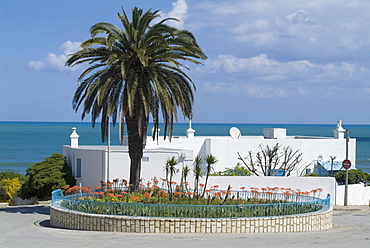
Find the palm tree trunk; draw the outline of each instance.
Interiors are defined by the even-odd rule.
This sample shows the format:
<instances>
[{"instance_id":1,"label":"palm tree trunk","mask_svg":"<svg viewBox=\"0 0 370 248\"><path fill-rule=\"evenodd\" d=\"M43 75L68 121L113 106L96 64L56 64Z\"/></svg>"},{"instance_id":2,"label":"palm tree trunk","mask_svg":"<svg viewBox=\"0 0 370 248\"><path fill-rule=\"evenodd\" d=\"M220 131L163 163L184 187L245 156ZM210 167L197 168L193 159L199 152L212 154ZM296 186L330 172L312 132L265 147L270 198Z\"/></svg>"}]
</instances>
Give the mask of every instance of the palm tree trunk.
<instances>
[{"instance_id":1,"label":"palm tree trunk","mask_svg":"<svg viewBox=\"0 0 370 248\"><path fill-rule=\"evenodd\" d=\"M129 154L131 162L130 167L130 177L131 191L138 191L140 182L141 174L141 160L143 156L144 143L146 139L147 129L147 121L139 125L137 121L137 117L134 115L126 118L126 122L128 135L128 140Z\"/></svg>"}]
</instances>

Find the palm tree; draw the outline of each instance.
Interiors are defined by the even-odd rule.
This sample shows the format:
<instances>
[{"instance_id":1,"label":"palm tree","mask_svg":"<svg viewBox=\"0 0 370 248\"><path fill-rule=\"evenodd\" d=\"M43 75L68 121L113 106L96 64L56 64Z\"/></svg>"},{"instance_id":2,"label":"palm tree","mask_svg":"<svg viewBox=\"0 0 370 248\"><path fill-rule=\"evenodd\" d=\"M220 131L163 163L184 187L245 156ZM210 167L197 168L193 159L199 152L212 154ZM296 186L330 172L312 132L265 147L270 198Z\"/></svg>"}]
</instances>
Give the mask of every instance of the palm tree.
<instances>
[{"instance_id":1,"label":"palm tree","mask_svg":"<svg viewBox=\"0 0 370 248\"><path fill-rule=\"evenodd\" d=\"M206 170L206 176L204 189L202 197L204 197L206 188L207 186L208 178L211 173L211 172L213 169L213 164L216 164L218 161L216 157L211 154L210 154L204 158L205 162L207 163Z\"/></svg>"},{"instance_id":2,"label":"palm tree","mask_svg":"<svg viewBox=\"0 0 370 248\"><path fill-rule=\"evenodd\" d=\"M203 161L202 157L199 155L198 154L195 158L195 167L193 171L195 176L194 179L194 192L199 193L199 180L202 176L203 175L203 171L201 165Z\"/></svg>"},{"instance_id":3,"label":"palm tree","mask_svg":"<svg viewBox=\"0 0 370 248\"><path fill-rule=\"evenodd\" d=\"M181 181L180 185L181 185L183 191L183 184L186 182L185 186L186 190L188 189L187 184L187 177L189 174L191 170L191 168L187 165L185 165L182 170Z\"/></svg>"},{"instance_id":4,"label":"palm tree","mask_svg":"<svg viewBox=\"0 0 370 248\"><path fill-rule=\"evenodd\" d=\"M177 159L173 156L169 159L168 158L165 164L166 176L167 182L170 198L172 198L172 186L173 182L172 181L173 177L178 171L178 170L175 166L179 163ZM168 177L168 173L169 175L169 180Z\"/></svg>"},{"instance_id":5,"label":"palm tree","mask_svg":"<svg viewBox=\"0 0 370 248\"><path fill-rule=\"evenodd\" d=\"M173 122L177 120L177 109L181 109L184 118L191 118L195 85L182 69L187 68L182 61L201 64L198 60L206 59L205 55L200 48L191 32L166 25L166 21L177 19L170 18L154 23L155 19L159 17L158 10L153 12L149 10L144 13L143 10L135 7L132 11L132 19L131 23L122 7L123 14L118 14L118 18L123 26L121 29L109 23L103 22L93 25L90 30L91 38L81 44L81 50L73 54L66 62L66 66L72 66L87 62L89 67L82 72L78 79L79 85L73 97L73 107L76 112L82 107L82 120L87 114L91 113L93 128L98 117L101 117L101 136L103 143L107 137L110 118L115 126L118 121L121 143L123 139L124 125L127 127L129 155L131 160L130 169L130 182L134 191L138 190L141 170L141 161L146 140L148 123L151 116L154 126L153 139L157 138L160 113L163 119L165 136L172 138Z\"/></svg>"}]
</instances>

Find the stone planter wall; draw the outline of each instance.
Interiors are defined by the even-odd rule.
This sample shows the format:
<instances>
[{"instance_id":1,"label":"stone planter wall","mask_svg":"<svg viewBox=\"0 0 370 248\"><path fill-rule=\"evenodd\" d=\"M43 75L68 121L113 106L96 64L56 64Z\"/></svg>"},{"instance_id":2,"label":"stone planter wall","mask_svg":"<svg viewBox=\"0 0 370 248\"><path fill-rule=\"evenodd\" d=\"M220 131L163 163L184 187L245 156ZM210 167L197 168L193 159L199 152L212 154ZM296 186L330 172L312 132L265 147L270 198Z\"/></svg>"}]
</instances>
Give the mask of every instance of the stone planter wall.
<instances>
[{"instance_id":1,"label":"stone planter wall","mask_svg":"<svg viewBox=\"0 0 370 248\"><path fill-rule=\"evenodd\" d=\"M80 230L120 232L147 233L257 233L280 232L301 232L326 230L332 228L332 208L323 212L317 212L297 215L274 217L241 218L215 219L176 218L137 217L91 214L66 210L50 205L50 217L51 225L55 227Z\"/></svg>"}]
</instances>

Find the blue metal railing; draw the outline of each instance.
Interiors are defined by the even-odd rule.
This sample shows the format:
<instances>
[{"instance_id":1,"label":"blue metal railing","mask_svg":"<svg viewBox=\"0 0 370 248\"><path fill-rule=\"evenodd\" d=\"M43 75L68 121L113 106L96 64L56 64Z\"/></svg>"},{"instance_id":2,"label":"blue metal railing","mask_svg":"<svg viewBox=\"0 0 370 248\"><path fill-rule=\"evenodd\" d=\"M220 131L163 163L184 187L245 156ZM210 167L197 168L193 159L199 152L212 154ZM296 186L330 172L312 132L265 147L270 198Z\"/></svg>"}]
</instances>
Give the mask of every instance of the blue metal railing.
<instances>
[{"instance_id":1,"label":"blue metal railing","mask_svg":"<svg viewBox=\"0 0 370 248\"><path fill-rule=\"evenodd\" d=\"M52 205L59 208L88 213L113 215L136 216L159 217L203 218L231 218L256 217L293 215L319 211L324 211L330 208L330 195L325 199L307 196L295 195L288 196L283 194L278 194L270 195L262 193L258 195L251 193L237 191L233 191L232 194L244 199L249 199L246 197L251 197L263 199L274 197L275 200L280 200L289 201L286 203L255 204L223 205L191 205L169 204L121 203L123 202L106 202L87 200L83 200L84 197L94 197L94 195L85 193L76 195L64 196L60 189L52 192Z\"/></svg>"}]
</instances>

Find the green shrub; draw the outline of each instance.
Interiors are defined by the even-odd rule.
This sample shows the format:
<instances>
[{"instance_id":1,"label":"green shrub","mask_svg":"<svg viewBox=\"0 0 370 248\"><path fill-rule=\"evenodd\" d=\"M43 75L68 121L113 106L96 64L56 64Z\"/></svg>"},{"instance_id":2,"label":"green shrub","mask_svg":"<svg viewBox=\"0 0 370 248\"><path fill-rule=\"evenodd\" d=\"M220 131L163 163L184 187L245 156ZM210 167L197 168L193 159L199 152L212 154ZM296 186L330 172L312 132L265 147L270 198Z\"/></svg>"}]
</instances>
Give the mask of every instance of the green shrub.
<instances>
[{"instance_id":1,"label":"green shrub","mask_svg":"<svg viewBox=\"0 0 370 248\"><path fill-rule=\"evenodd\" d=\"M225 170L223 171L216 172L210 175L211 176L251 176L252 174L247 168L238 163L235 167L229 168L225 168Z\"/></svg>"},{"instance_id":2,"label":"green shrub","mask_svg":"<svg viewBox=\"0 0 370 248\"><path fill-rule=\"evenodd\" d=\"M19 173L11 172L0 172L0 182L3 179L8 179L19 178L20 182L23 183L27 181L28 177L25 175Z\"/></svg>"},{"instance_id":3,"label":"green shrub","mask_svg":"<svg viewBox=\"0 0 370 248\"><path fill-rule=\"evenodd\" d=\"M310 173L303 176L304 177L319 177L319 175L315 173Z\"/></svg>"},{"instance_id":4,"label":"green shrub","mask_svg":"<svg viewBox=\"0 0 370 248\"><path fill-rule=\"evenodd\" d=\"M348 184L352 184L363 183L370 183L370 174L363 172L362 169L357 169L359 170L351 169L353 170L348 170ZM335 174L336 181L340 184L345 184L345 181L346 171L340 171Z\"/></svg>"},{"instance_id":5,"label":"green shrub","mask_svg":"<svg viewBox=\"0 0 370 248\"><path fill-rule=\"evenodd\" d=\"M75 179L71 176L70 168L67 163L64 156L62 154L54 153L49 157L44 160L46 161L38 162L31 166L27 170L27 176L29 176L28 180L22 186L21 192L20 196L24 199L27 199L32 197L36 197L40 200L47 200L51 198L51 194L53 190L59 189L67 185L75 185Z\"/></svg>"}]
</instances>

